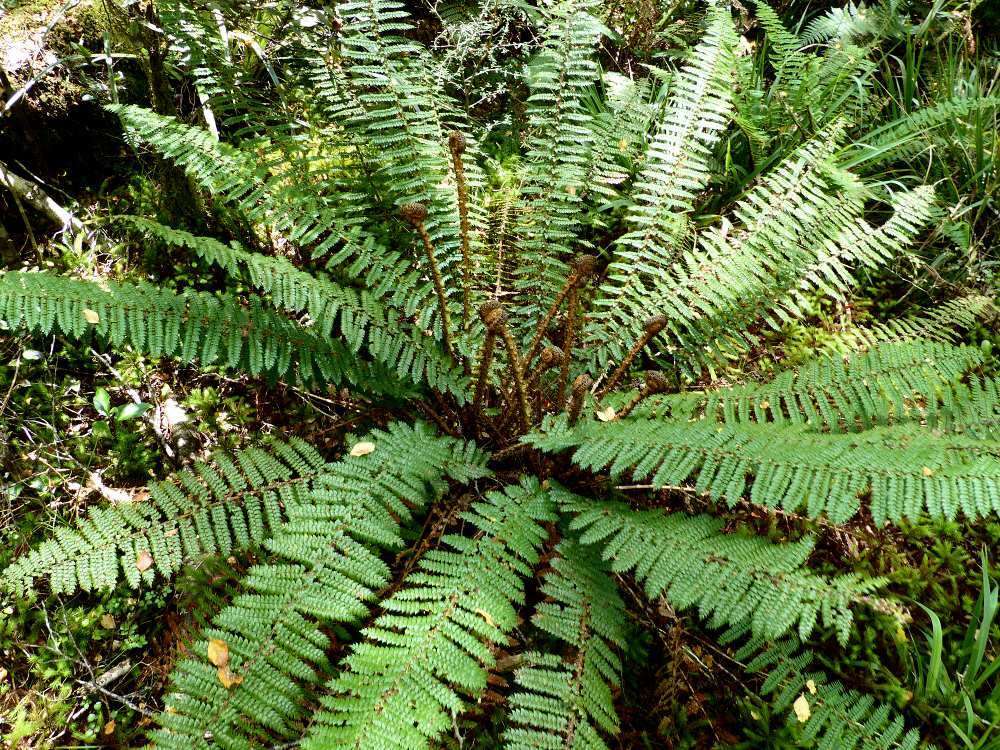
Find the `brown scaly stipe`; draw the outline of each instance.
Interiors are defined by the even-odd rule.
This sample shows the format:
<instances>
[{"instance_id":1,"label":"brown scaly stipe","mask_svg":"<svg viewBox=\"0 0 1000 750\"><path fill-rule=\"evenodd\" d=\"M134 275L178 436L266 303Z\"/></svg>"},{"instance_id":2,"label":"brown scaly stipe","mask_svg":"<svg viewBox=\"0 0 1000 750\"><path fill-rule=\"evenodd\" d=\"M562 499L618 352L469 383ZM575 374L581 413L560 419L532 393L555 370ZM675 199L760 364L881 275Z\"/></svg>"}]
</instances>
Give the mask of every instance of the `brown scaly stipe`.
<instances>
[{"instance_id":1,"label":"brown scaly stipe","mask_svg":"<svg viewBox=\"0 0 1000 750\"><path fill-rule=\"evenodd\" d=\"M570 425L575 425L579 418L587 395L593 384L592 378L586 374L580 374L573 382L568 410L568 419Z\"/></svg>"},{"instance_id":2,"label":"brown scaly stipe","mask_svg":"<svg viewBox=\"0 0 1000 750\"><path fill-rule=\"evenodd\" d=\"M638 354L652 338L666 327L668 320L665 315L655 315L645 320L643 326L643 332L636 341L625 357L596 395L599 400L614 388L618 383Z\"/></svg>"},{"instance_id":3,"label":"brown scaly stipe","mask_svg":"<svg viewBox=\"0 0 1000 750\"><path fill-rule=\"evenodd\" d=\"M499 302L495 301L490 301L480 306L480 315L487 329L487 333L495 337L499 336L504 342L510 364L511 376L514 382L515 408L522 432L526 433L530 426L527 394L527 390L522 371L522 364L517 346L514 339L506 325L506 316Z\"/></svg>"},{"instance_id":4,"label":"brown scaly stipe","mask_svg":"<svg viewBox=\"0 0 1000 750\"><path fill-rule=\"evenodd\" d=\"M597 260L596 256L584 254L577 257L571 266L571 270L563 287L558 294L544 317L539 322L532 340L528 348L528 352L524 360L525 367L529 367L539 348L542 339L558 309L570 291L583 285L593 274L597 265Z\"/></svg>"},{"instance_id":5,"label":"brown scaly stipe","mask_svg":"<svg viewBox=\"0 0 1000 750\"><path fill-rule=\"evenodd\" d=\"M667 378L661 372L650 372L646 374L643 387L623 409L615 415L614 419L624 418L630 414L642 400L652 395L667 392L671 387Z\"/></svg>"},{"instance_id":6,"label":"brown scaly stipe","mask_svg":"<svg viewBox=\"0 0 1000 750\"><path fill-rule=\"evenodd\" d=\"M533 391L535 396L534 407L534 419L537 424L541 419L543 396L541 386L541 376L548 370L561 365L564 357L562 350L554 346L549 346L542 350L538 364L531 377L528 384L529 390Z\"/></svg>"},{"instance_id":7,"label":"brown scaly stipe","mask_svg":"<svg viewBox=\"0 0 1000 750\"><path fill-rule=\"evenodd\" d=\"M447 300L441 275L436 260L433 245L424 223L428 214L427 208L423 204L414 202L402 205L399 210L400 216L417 230L421 238L431 272L441 314L443 339L446 351L453 360L456 356L451 337L450 328L450 316L447 305Z\"/></svg>"},{"instance_id":8,"label":"brown scaly stipe","mask_svg":"<svg viewBox=\"0 0 1000 750\"><path fill-rule=\"evenodd\" d=\"M492 362L494 349L498 326L504 314L500 303L495 300L489 300L480 306L479 314L486 328L486 336L480 358L480 363L472 409L473 417L478 419L481 414L483 400L488 383L489 372Z\"/></svg>"},{"instance_id":9,"label":"brown scaly stipe","mask_svg":"<svg viewBox=\"0 0 1000 750\"><path fill-rule=\"evenodd\" d=\"M461 158L466 149L467 143L464 134L456 130L449 132L448 140L449 148L451 153L455 175L460 225L463 281L463 329L468 326L471 315L471 264L470 233L468 215L468 194L463 162Z\"/></svg>"}]
</instances>

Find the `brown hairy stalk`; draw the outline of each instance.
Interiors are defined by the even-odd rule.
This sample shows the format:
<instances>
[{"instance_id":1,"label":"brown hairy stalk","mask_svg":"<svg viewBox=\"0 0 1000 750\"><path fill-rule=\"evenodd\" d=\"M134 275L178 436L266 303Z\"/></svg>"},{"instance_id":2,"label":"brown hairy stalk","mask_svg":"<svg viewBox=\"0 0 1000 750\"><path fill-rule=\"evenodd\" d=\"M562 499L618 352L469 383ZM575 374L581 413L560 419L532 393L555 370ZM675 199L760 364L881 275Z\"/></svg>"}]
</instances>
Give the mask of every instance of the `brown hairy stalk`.
<instances>
[{"instance_id":1,"label":"brown hairy stalk","mask_svg":"<svg viewBox=\"0 0 1000 750\"><path fill-rule=\"evenodd\" d=\"M422 203L407 203L400 208L400 216L416 229L420 235L430 268L442 319L443 338L446 351L454 360L455 352L450 335L450 319L445 292L441 275L436 260L432 243L424 223L427 216L427 209Z\"/></svg>"},{"instance_id":2,"label":"brown hairy stalk","mask_svg":"<svg viewBox=\"0 0 1000 750\"><path fill-rule=\"evenodd\" d=\"M522 432L527 432L530 426L526 384L523 375L520 355L515 341L506 325L506 318L500 302L492 301L483 304L480 309L480 315L487 329L488 335L499 336L504 342L510 364L511 376L514 382L515 410Z\"/></svg>"},{"instance_id":3,"label":"brown hairy stalk","mask_svg":"<svg viewBox=\"0 0 1000 750\"><path fill-rule=\"evenodd\" d=\"M495 300L489 300L479 307L479 314L486 328L486 336L480 358L479 369L472 409L473 419L481 419L482 405L488 383L489 373L493 357L498 321L503 315L503 311L499 302Z\"/></svg>"},{"instance_id":4,"label":"brown hairy stalk","mask_svg":"<svg viewBox=\"0 0 1000 750\"><path fill-rule=\"evenodd\" d=\"M670 384L668 380L662 373L656 372L651 372L646 374L644 384L640 390L621 411L616 414L614 418L619 419L628 416L642 400L652 395L667 392L670 388Z\"/></svg>"},{"instance_id":5,"label":"brown hairy stalk","mask_svg":"<svg viewBox=\"0 0 1000 750\"><path fill-rule=\"evenodd\" d=\"M460 225L461 245L463 264L463 329L468 326L471 314L471 266L470 235L468 216L468 195L462 155L466 149L466 138L460 131L454 130L449 133L448 141L451 152L456 181Z\"/></svg>"},{"instance_id":6,"label":"brown hairy stalk","mask_svg":"<svg viewBox=\"0 0 1000 750\"><path fill-rule=\"evenodd\" d=\"M549 346L542 350L538 365L531 375L528 384L529 392L533 392L535 397L534 404L534 419L536 423L541 419L543 395L541 385L541 377L548 370L561 364L564 357L562 350L554 346Z\"/></svg>"},{"instance_id":7,"label":"brown hairy stalk","mask_svg":"<svg viewBox=\"0 0 1000 750\"><path fill-rule=\"evenodd\" d=\"M580 374L574 381L571 390L570 402L568 408L568 416L569 424L573 425L578 421L587 395L593 384L592 378L586 374Z\"/></svg>"},{"instance_id":8,"label":"brown hairy stalk","mask_svg":"<svg viewBox=\"0 0 1000 750\"><path fill-rule=\"evenodd\" d=\"M665 315L656 315L645 320L643 326L643 332L636 341L625 357L604 385L596 395L598 400L611 391L618 383L638 354L654 336L666 327L668 320Z\"/></svg>"},{"instance_id":9,"label":"brown hairy stalk","mask_svg":"<svg viewBox=\"0 0 1000 750\"><path fill-rule=\"evenodd\" d=\"M570 291L583 285L596 269L597 259L594 255L579 255L571 266L571 270L564 285L551 305L545 316L539 322L532 340L528 348L528 352L524 360L525 367L529 367L538 350L542 339L558 309ZM568 347L563 346L568 352Z\"/></svg>"}]
</instances>

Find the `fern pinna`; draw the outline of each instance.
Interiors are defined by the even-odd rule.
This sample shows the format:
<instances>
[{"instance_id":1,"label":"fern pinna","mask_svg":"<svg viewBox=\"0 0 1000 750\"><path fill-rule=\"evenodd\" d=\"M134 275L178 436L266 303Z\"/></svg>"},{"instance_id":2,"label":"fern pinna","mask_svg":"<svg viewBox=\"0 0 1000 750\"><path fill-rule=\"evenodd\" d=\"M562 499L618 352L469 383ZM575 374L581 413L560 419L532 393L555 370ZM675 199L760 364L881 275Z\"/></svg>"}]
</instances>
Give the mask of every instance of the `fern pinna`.
<instances>
[{"instance_id":1,"label":"fern pinna","mask_svg":"<svg viewBox=\"0 0 1000 750\"><path fill-rule=\"evenodd\" d=\"M996 314L990 294L978 289L930 308L836 331L827 354L797 367L754 367L768 341L822 300L844 303L860 277L898 262L942 214L918 167L933 132L956 113L993 111L994 100L948 102L868 133L871 40L879 25L845 26L830 15L796 36L763 1L752 4L768 40L768 79L753 75L728 4L711 3L702 38L659 83L604 75L598 61L606 10L598 0L530 3L532 51L507 93L524 104L509 180L494 160L497 134L515 123L477 114L443 76L442 51L422 45L403 2L349 0L323 12L279 1L291 21L282 52L252 78L239 59L255 49L218 41L219 22L240 29L245 3L165 3L162 23L178 65L193 64L206 127L126 104L111 105L130 141L182 167L229 236L204 236L142 217L114 216L108 230L161 246L226 280L214 293L182 280L84 280L43 272L6 272L0 280L0 313L6 326L242 372L268 386L345 387L377 422L339 456L279 437L195 464L129 501L97 509L7 567L1 582L17 594L167 585L178 571L239 552L254 562L177 660L151 739L161 748L431 748L478 732L506 748L606 748L620 730L616 708L635 627L618 583L744 641L748 674L763 673L760 692L820 747L915 748L919 733L885 704L810 670L813 648L849 644L858 610L900 611L882 579L818 569L816 551L824 533L864 517L876 526L929 516L975 520L1000 512L1000 385L991 353L961 344L960 331ZM762 513L794 520L779 539L764 539L752 521ZM724 166L733 155L749 158L753 174L735 191ZM799 128L780 127L789 106L809 112ZM891 160L898 178L878 181L872 169ZM500 706L504 718L484 721L484 711ZM812 46L837 32L838 44Z\"/></svg>"}]
</instances>

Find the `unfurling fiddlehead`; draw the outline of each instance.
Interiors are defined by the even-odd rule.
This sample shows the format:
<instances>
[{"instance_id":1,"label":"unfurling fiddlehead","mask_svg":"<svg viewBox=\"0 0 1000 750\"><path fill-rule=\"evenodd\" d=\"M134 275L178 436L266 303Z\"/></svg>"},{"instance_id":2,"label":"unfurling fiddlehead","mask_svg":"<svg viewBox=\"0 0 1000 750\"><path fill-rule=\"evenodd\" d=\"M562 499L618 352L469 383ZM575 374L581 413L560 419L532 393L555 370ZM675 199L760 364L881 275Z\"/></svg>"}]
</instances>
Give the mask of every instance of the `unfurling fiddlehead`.
<instances>
[{"instance_id":1,"label":"unfurling fiddlehead","mask_svg":"<svg viewBox=\"0 0 1000 750\"><path fill-rule=\"evenodd\" d=\"M615 419L620 419L629 415L642 400L652 395L667 392L670 388L670 384L667 378L661 372L650 372L646 374L643 386L640 390L625 406L615 417Z\"/></svg>"},{"instance_id":2,"label":"unfurling fiddlehead","mask_svg":"<svg viewBox=\"0 0 1000 750\"><path fill-rule=\"evenodd\" d=\"M586 374L580 374L574 381L571 389L570 402L568 408L568 419L570 425L574 425L578 420L588 392L593 384L592 378Z\"/></svg>"},{"instance_id":3,"label":"unfurling fiddlehead","mask_svg":"<svg viewBox=\"0 0 1000 750\"><path fill-rule=\"evenodd\" d=\"M450 331L450 317L447 305L447 300L441 275L435 256L433 245L424 223L428 214L426 206L420 203L406 203L400 209L400 216L417 230L421 238L431 272L441 314L443 342L446 350L451 357L455 358L455 351L452 343Z\"/></svg>"},{"instance_id":4,"label":"unfurling fiddlehead","mask_svg":"<svg viewBox=\"0 0 1000 750\"><path fill-rule=\"evenodd\" d=\"M655 315L645 320L642 333L597 395L599 399L612 390L618 383L642 348L658 333L666 327L668 321L665 315Z\"/></svg>"}]
</instances>

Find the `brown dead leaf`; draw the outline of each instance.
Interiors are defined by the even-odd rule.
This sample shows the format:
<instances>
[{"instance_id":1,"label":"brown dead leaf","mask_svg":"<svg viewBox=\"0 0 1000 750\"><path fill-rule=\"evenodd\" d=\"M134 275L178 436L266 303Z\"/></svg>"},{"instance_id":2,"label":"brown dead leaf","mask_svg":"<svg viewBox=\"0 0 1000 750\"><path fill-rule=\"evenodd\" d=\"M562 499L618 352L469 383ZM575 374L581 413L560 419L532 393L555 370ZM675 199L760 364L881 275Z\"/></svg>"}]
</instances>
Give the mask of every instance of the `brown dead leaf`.
<instances>
[{"instance_id":1,"label":"brown dead leaf","mask_svg":"<svg viewBox=\"0 0 1000 750\"><path fill-rule=\"evenodd\" d=\"M797 698L793 704L793 710L799 723L805 723L811 716L811 711L809 703L804 693Z\"/></svg>"},{"instance_id":2,"label":"brown dead leaf","mask_svg":"<svg viewBox=\"0 0 1000 750\"><path fill-rule=\"evenodd\" d=\"M110 735L114 733L116 727L116 723L114 719L112 719L105 724L103 728L103 733L106 735Z\"/></svg>"},{"instance_id":3,"label":"brown dead leaf","mask_svg":"<svg viewBox=\"0 0 1000 750\"><path fill-rule=\"evenodd\" d=\"M110 629L114 629L116 625L115 618L110 614L105 613L100 619L100 623L103 628Z\"/></svg>"},{"instance_id":4,"label":"brown dead leaf","mask_svg":"<svg viewBox=\"0 0 1000 750\"><path fill-rule=\"evenodd\" d=\"M602 410L597 411L596 415L599 420L603 422L608 422L614 419L616 415L615 409L610 406Z\"/></svg>"},{"instance_id":5,"label":"brown dead leaf","mask_svg":"<svg viewBox=\"0 0 1000 750\"><path fill-rule=\"evenodd\" d=\"M243 682L243 676L233 673L227 665L218 667L217 674L218 678L221 683L227 690Z\"/></svg>"},{"instance_id":6,"label":"brown dead leaf","mask_svg":"<svg viewBox=\"0 0 1000 750\"><path fill-rule=\"evenodd\" d=\"M229 651L227 643L220 639L211 639L208 644L207 651L208 659L214 666L221 667L227 666L229 662Z\"/></svg>"},{"instance_id":7,"label":"brown dead leaf","mask_svg":"<svg viewBox=\"0 0 1000 750\"><path fill-rule=\"evenodd\" d=\"M369 441L361 441L354 445L350 452L351 457L361 457L372 453L375 449L374 443Z\"/></svg>"},{"instance_id":8,"label":"brown dead leaf","mask_svg":"<svg viewBox=\"0 0 1000 750\"><path fill-rule=\"evenodd\" d=\"M153 558L149 551L143 550L139 554L136 560L136 567L140 572L144 572L150 568L153 564Z\"/></svg>"}]
</instances>

